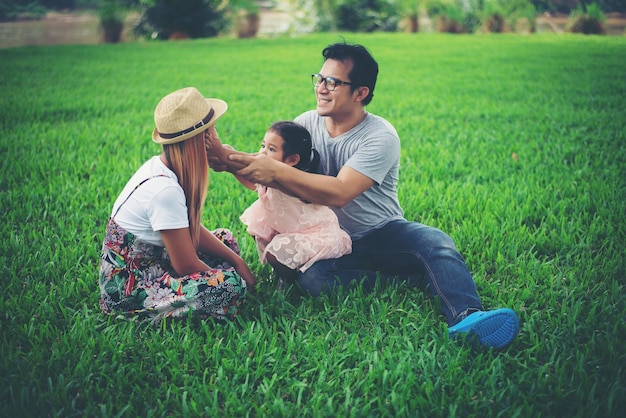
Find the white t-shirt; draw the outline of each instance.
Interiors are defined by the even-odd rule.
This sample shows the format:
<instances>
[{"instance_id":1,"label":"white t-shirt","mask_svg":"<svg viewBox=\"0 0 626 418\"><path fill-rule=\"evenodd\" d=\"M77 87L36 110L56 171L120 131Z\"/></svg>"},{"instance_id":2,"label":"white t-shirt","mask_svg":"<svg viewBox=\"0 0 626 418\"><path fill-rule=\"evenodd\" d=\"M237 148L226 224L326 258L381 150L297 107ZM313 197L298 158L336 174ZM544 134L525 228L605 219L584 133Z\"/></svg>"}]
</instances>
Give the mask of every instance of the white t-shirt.
<instances>
[{"instance_id":1,"label":"white t-shirt","mask_svg":"<svg viewBox=\"0 0 626 418\"><path fill-rule=\"evenodd\" d=\"M164 247L159 231L189 227L186 201L183 189L179 184L175 173L166 167L157 155L149 160L140 167L126 185L114 204L111 215L118 224L141 240L159 246ZM138 187L140 182L149 179ZM115 213L120 205L119 212ZM129 196L128 200L123 202Z\"/></svg>"}]
</instances>

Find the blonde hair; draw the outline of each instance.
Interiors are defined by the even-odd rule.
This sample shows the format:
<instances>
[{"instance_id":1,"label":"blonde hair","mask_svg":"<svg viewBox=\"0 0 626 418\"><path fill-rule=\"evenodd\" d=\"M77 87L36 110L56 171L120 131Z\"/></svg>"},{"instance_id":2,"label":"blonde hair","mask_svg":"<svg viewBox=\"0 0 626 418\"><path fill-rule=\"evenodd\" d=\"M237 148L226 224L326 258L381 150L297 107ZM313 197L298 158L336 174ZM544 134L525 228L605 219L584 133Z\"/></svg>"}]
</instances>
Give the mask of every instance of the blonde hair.
<instances>
[{"instance_id":1,"label":"blonde hair","mask_svg":"<svg viewBox=\"0 0 626 418\"><path fill-rule=\"evenodd\" d=\"M184 191L188 212L189 227L192 241L196 249L198 248L200 235L202 213L206 196L208 183L208 166L204 141L205 130L196 135L179 143L163 145L163 149L170 168L177 175L179 183Z\"/></svg>"}]
</instances>

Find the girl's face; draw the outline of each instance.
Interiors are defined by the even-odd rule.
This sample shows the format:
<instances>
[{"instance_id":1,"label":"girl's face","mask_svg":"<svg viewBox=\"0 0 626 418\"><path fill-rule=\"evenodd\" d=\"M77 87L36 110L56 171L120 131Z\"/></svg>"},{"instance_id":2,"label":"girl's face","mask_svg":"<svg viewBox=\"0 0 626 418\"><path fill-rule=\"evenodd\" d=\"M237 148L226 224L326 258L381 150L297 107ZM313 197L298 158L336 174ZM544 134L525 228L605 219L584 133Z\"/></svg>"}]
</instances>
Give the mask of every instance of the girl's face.
<instances>
[{"instance_id":1,"label":"girl's face","mask_svg":"<svg viewBox=\"0 0 626 418\"><path fill-rule=\"evenodd\" d=\"M262 141L261 147L259 153L266 155L276 160L283 162L284 160L284 149L283 151L284 142L283 138L276 133L272 131L267 131Z\"/></svg>"},{"instance_id":2,"label":"girl's face","mask_svg":"<svg viewBox=\"0 0 626 418\"><path fill-rule=\"evenodd\" d=\"M280 161L291 166L295 166L300 160L299 154L285 155L284 148L285 140L274 131L267 131L264 137L259 153L266 155L273 159Z\"/></svg>"}]
</instances>

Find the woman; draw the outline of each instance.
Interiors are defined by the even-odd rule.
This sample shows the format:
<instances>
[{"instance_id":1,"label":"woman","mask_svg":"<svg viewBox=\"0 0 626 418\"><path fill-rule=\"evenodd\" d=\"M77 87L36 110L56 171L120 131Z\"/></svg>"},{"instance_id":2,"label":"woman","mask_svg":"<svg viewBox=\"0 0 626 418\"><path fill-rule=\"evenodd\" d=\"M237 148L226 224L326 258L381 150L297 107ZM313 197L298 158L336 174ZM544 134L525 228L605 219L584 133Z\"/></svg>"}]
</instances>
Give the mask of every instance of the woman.
<instances>
[{"instance_id":1,"label":"woman","mask_svg":"<svg viewBox=\"0 0 626 418\"><path fill-rule=\"evenodd\" d=\"M249 286L254 286L256 281L245 261L240 257L237 242L229 230L221 229L211 232L200 223L208 184L208 167L205 140L217 135L214 124L227 111L227 104L219 99L205 99L196 88L184 88L168 95L161 100L155 110L154 117L156 127L152 136L154 142L163 145L161 154L150 159L133 175L114 204L107 228L102 251L100 271L101 307L106 313L143 314L157 318L186 315L190 311L203 317L211 316L221 318L234 316Z\"/></svg>"}]
</instances>

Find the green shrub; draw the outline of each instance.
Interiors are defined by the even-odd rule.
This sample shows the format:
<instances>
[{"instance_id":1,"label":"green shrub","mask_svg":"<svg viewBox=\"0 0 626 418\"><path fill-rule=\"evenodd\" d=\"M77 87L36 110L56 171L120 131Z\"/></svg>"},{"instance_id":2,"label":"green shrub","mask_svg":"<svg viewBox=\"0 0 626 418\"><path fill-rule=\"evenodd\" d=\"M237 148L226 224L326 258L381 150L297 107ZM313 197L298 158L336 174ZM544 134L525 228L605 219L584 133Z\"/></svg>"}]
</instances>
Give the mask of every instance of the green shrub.
<instances>
[{"instance_id":1,"label":"green shrub","mask_svg":"<svg viewBox=\"0 0 626 418\"><path fill-rule=\"evenodd\" d=\"M568 30L573 33L591 34L595 34L599 35L606 34L606 30L604 24L605 20L605 16L601 9L596 3L592 3L585 8L580 6L573 10L570 14L568 25Z\"/></svg>"},{"instance_id":2,"label":"green shrub","mask_svg":"<svg viewBox=\"0 0 626 418\"><path fill-rule=\"evenodd\" d=\"M499 33L517 29L516 28L522 21L526 27L528 32L534 32L536 28L535 18L536 14L535 6L528 0L475 0L470 3L477 14L481 16L482 27L483 31L494 33Z\"/></svg>"},{"instance_id":3,"label":"green shrub","mask_svg":"<svg viewBox=\"0 0 626 418\"><path fill-rule=\"evenodd\" d=\"M303 12L297 14L296 21L318 32L326 32L338 30L343 30L353 32L396 31L400 17L399 6L396 1L374 0L290 0L296 10Z\"/></svg>"},{"instance_id":4,"label":"green shrub","mask_svg":"<svg viewBox=\"0 0 626 418\"><path fill-rule=\"evenodd\" d=\"M337 29L354 32L396 31L398 23L398 11L396 7L393 3L382 0L344 0L338 7L336 13Z\"/></svg>"},{"instance_id":5,"label":"green shrub","mask_svg":"<svg viewBox=\"0 0 626 418\"><path fill-rule=\"evenodd\" d=\"M480 24L480 18L472 7L466 7L465 3L461 0L431 0L426 7L427 14L436 22L436 32L455 33L473 33Z\"/></svg>"},{"instance_id":6,"label":"green shrub","mask_svg":"<svg viewBox=\"0 0 626 418\"><path fill-rule=\"evenodd\" d=\"M437 20L437 31L455 33L473 33L480 29L485 32L500 33L515 28L518 22L525 21L529 32L534 32L536 28L535 22L536 10L533 4L526 0L431 0L428 4L426 9L429 16Z\"/></svg>"},{"instance_id":7,"label":"green shrub","mask_svg":"<svg viewBox=\"0 0 626 418\"><path fill-rule=\"evenodd\" d=\"M99 5L96 11L99 18L99 23L102 33L104 43L118 43L121 39L125 18L130 10L124 3L118 0L101 0Z\"/></svg>"},{"instance_id":8,"label":"green shrub","mask_svg":"<svg viewBox=\"0 0 626 418\"><path fill-rule=\"evenodd\" d=\"M503 15L499 13L495 13L486 17L483 27L484 30L491 33L501 33L506 31L506 21Z\"/></svg>"},{"instance_id":9,"label":"green shrub","mask_svg":"<svg viewBox=\"0 0 626 418\"><path fill-rule=\"evenodd\" d=\"M524 30L530 32L536 32L536 22L537 10L534 4L533 4L527 0L515 0L511 2L508 12L508 21L511 29L519 32Z\"/></svg>"},{"instance_id":10,"label":"green shrub","mask_svg":"<svg viewBox=\"0 0 626 418\"><path fill-rule=\"evenodd\" d=\"M17 2L5 1L0 1L0 22L5 21L11 21L20 18L38 19L45 16L46 12L45 8L39 4L36 0L26 4L18 4Z\"/></svg>"},{"instance_id":11,"label":"green shrub","mask_svg":"<svg viewBox=\"0 0 626 418\"><path fill-rule=\"evenodd\" d=\"M146 37L168 39L173 36L195 38L213 37L226 30L230 25L226 7L221 0L149 0L150 4L143 12L140 20L135 29L136 34Z\"/></svg>"},{"instance_id":12,"label":"green shrub","mask_svg":"<svg viewBox=\"0 0 626 418\"><path fill-rule=\"evenodd\" d=\"M492 0L486 1L473 1L472 4L474 9L479 9L475 11L481 16L482 28L484 32L497 33L505 32L507 28L507 24L505 16L506 14L506 7L501 0Z\"/></svg>"}]
</instances>

